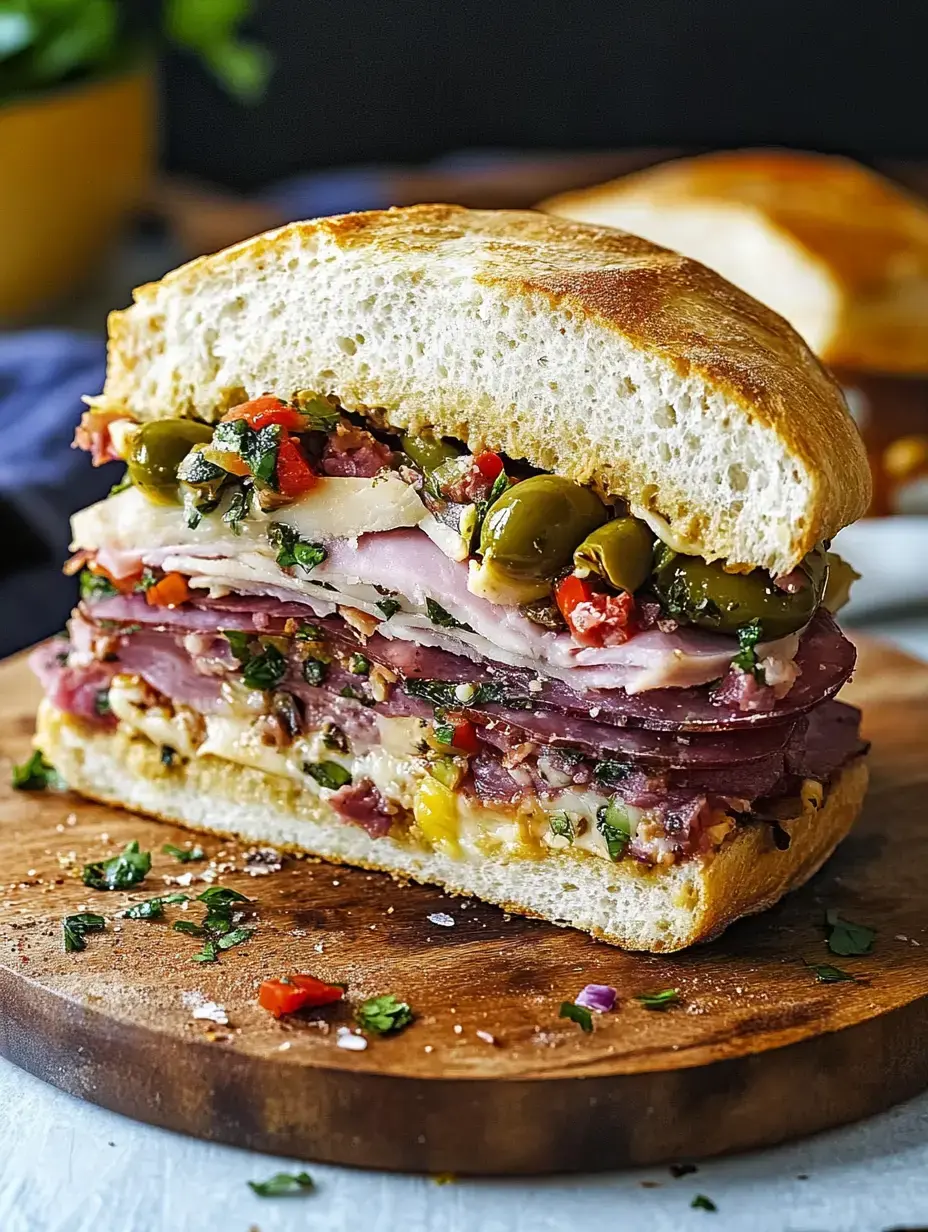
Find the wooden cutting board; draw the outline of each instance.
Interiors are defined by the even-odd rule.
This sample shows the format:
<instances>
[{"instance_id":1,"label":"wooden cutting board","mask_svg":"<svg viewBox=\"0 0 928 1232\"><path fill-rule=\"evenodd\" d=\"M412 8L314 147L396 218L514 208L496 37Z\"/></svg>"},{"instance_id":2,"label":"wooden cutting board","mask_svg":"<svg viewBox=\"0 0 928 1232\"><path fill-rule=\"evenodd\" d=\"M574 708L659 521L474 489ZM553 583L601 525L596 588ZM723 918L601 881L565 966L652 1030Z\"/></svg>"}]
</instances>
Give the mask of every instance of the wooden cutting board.
<instances>
[{"instance_id":1,"label":"wooden cutting board","mask_svg":"<svg viewBox=\"0 0 928 1232\"><path fill-rule=\"evenodd\" d=\"M183 842L185 832L66 795L12 793L7 763L0 773L0 1051L17 1064L73 1094L136 1118L202 1137L306 1159L423 1172L525 1173L599 1169L695 1157L765 1145L872 1114L928 1086L928 913L924 904L928 874L928 668L890 649L866 644L852 695L865 705L867 735L873 740L873 782L864 817L822 874L771 912L736 925L714 944L667 957L629 955L583 936L419 886L399 887L385 876L296 860L260 877L247 873L245 851L207 836L201 843L220 868L219 881L253 899L254 938L206 967L190 961L201 944L161 923L126 920L89 939L85 953L64 954L60 920L81 909L112 915L128 901L156 893L185 869L160 851L165 842ZM278 1024L254 1003L258 982L296 969L348 984L351 1001L390 991L411 1003L418 1019L399 1036L372 1039L364 1052L339 1048L337 1028L352 1021L348 1003ZM0 761L26 756L37 691L21 658L0 667ZM152 873L133 894L91 892L74 871L135 839L155 853ZM823 912L829 906L880 931L867 957L835 959L824 946ZM592 1035L558 1016L559 1006L588 982L612 984L620 991L616 1012L596 1017ZM634 995L671 986L680 990L682 1005L659 1014L641 1007ZM859 982L819 984L805 961L839 964ZM225 1008L228 1026L193 1016L206 1001ZM451 927L430 920L437 912L454 919Z\"/></svg>"}]
</instances>

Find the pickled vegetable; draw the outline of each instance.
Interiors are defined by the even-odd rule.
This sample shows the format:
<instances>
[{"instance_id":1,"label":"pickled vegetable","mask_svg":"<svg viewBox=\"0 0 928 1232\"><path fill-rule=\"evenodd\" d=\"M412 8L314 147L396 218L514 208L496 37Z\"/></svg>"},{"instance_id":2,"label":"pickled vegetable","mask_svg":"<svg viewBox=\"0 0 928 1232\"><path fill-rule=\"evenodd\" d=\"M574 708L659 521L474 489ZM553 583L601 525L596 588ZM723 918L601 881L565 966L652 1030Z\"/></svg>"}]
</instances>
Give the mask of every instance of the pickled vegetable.
<instances>
[{"instance_id":1,"label":"pickled vegetable","mask_svg":"<svg viewBox=\"0 0 928 1232\"><path fill-rule=\"evenodd\" d=\"M180 464L195 445L208 443L212 438L212 428L189 419L166 419L145 424L133 438L127 460L128 471L134 485L155 503L164 504L181 503L177 474Z\"/></svg>"},{"instance_id":2,"label":"pickled vegetable","mask_svg":"<svg viewBox=\"0 0 928 1232\"><path fill-rule=\"evenodd\" d=\"M488 512L481 531L480 547L484 560L513 579L528 581L550 580L572 565L574 549L593 531L607 521L608 510L592 491L559 476L544 474L531 477L510 488L497 499Z\"/></svg>"},{"instance_id":3,"label":"pickled vegetable","mask_svg":"<svg viewBox=\"0 0 928 1232\"><path fill-rule=\"evenodd\" d=\"M405 435L401 438L401 448L408 458L428 476L445 462L459 458L464 452L462 447L451 444L429 434L422 434L417 436Z\"/></svg>"},{"instance_id":4,"label":"pickled vegetable","mask_svg":"<svg viewBox=\"0 0 928 1232\"><path fill-rule=\"evenodd\" d=\"M582 577L592 573L603 578L616 588L633 594L642 586L651 571L654 543L654 534L645 523L633 517L620 517L606 523L592 532L573 552L574 570Z\"/></svg>"}]
</instances>

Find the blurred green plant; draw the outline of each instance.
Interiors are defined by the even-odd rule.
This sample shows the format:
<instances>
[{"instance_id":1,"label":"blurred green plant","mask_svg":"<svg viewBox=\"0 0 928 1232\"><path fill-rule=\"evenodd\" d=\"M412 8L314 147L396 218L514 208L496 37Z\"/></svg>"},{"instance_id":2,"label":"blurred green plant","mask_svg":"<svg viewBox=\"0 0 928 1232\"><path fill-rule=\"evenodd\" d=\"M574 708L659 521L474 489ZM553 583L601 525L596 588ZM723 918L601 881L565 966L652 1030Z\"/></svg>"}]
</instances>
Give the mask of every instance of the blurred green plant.
<instances>
[{"instance_id":1,"label":"blurred green plant","mask_svg":"<svg viewBox=\"0 0 928 1232\"><path fill-rule=\"evenodd\" d=\"M138 15L138 0L0 0L0 100L86 77L104 74L132 63L145 48L168 41L196 54L224 87L243 102L253 102L262 95L270 70L270 58L266 49L241 37L240 28L253 9L252 0L162 0L161 4L147 6L147 17Z\"/></svg>"}]
</instances>

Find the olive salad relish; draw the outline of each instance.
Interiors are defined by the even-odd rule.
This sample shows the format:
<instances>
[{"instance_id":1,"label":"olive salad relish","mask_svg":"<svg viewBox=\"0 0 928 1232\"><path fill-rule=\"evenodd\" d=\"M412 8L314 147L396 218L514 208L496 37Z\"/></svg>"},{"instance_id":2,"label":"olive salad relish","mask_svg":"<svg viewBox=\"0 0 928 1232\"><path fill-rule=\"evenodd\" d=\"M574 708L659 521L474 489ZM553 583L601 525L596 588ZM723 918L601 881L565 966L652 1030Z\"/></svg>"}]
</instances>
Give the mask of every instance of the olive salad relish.
<instances>
[{"instance_id":1,"label":"olive salad relish","mask_svg":"<svg viewBox=\"0 0 928 1232\"><path fill-rule=\"evenodd\" d=\"M761 677L754 645L800 630L846 581L847 566L819 546L786 579L775 579L762 570L729 574L721 564L673 551L618 501L607 505L589 488L487 451L473 455L461 443L428 435L400 436L383 431L325 398L299 393L290 403L268 395L234 408L214 428L191 419L158 419L126 433L127 480L155 503L181 503L192 528L206 515L217 514L235 531L255 510L278 513L267 534L281 567L311 570L327 556L323 545L303 542L285 523L285 505L307 493L325 474L373 476L388 468L415 487L428 510L457 544L456 559L472 559L471 589L496 602L515 604L531 621L553 631L567 631L583 646L618 646L643 627L689 625L738 638L734 667ZM433 600L427 613L438 627L462 627ZM329 464L360 455L363 466ZM388 597L381 607L387 619L397 608Z\"/></svg>"}]
</instances>

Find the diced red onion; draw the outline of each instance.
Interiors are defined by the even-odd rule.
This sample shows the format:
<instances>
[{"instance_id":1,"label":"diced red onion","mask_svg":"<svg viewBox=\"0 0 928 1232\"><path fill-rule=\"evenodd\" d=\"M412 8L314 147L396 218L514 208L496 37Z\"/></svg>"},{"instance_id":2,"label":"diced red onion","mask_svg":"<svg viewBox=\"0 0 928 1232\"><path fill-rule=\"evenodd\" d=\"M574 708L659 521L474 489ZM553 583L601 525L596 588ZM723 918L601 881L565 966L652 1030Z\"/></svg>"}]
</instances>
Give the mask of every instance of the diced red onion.
<instances>
[{"instance_id":1,"label":"diced red onion","mask_svg":"<svg viewBox=\"0 0 928 1232\"><path fill-rule=\"evenodd\" d=\"M601 1013L609 1012L614 1008L617 996L617 990L613 987L605 985L589 984L583 988L575 999L575 1004L584 1008Z\"/></svg>"}]
</instances>

